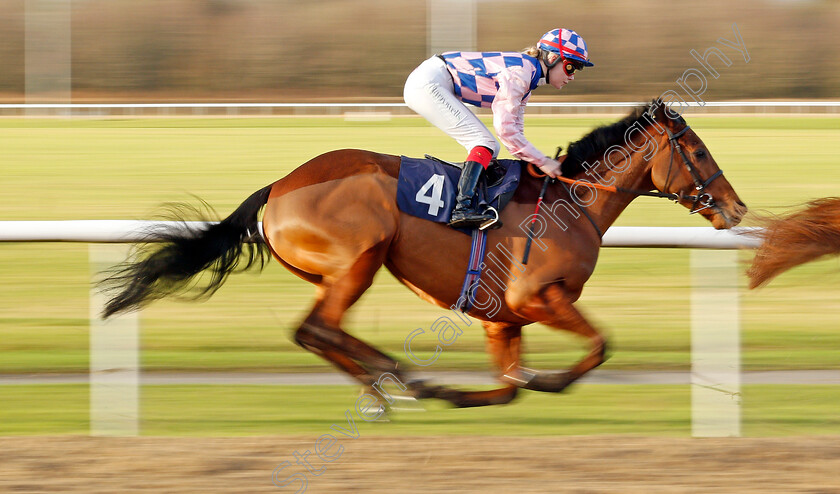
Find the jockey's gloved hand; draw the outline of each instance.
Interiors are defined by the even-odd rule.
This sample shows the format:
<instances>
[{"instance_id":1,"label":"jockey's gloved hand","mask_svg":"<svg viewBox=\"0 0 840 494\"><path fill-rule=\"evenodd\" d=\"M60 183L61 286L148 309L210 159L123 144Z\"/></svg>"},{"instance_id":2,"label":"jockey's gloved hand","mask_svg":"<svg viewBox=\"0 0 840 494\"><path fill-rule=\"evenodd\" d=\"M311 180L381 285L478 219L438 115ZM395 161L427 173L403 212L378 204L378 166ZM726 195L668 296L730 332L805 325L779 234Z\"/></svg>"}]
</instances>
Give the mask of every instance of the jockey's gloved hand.
<instances>
[{"instance_id":1,"label":"jockey's gloved hand","mask_svg":"<svg viewBox=\"0 0 840 494\"><path fill-rule=\"evenodd\" d=\"M540 164L538 166L542 172L546 174L552 178L556 178L561 175L561 163L558 161L548 157L546 157L544 161Z\"/></svg>"}]
</instances>

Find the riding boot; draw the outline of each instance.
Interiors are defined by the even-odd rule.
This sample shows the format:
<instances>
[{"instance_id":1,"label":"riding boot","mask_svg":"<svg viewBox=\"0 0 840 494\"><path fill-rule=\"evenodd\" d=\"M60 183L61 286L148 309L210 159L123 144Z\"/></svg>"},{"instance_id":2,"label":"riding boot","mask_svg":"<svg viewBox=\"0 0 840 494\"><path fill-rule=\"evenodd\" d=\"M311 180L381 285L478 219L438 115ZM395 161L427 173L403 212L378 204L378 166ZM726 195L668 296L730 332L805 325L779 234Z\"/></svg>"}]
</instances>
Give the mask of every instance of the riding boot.
<instances>
[{"instance_id":1,"label":"riding boot","mask_svg":"<svg viewBox=\"0 0 840 494\"><path fill-rule=\"evenodd\" d=\"M486 212L479 211L473 200L481 174L483 167L480 163L473 161L466 161L461 173L458 185L458 191L456 199L456 205L451 215L449 225L456 228L464 228L468 229L480 227L484 224L496 220L496 215Z\"/></svg>"}]
</instances>

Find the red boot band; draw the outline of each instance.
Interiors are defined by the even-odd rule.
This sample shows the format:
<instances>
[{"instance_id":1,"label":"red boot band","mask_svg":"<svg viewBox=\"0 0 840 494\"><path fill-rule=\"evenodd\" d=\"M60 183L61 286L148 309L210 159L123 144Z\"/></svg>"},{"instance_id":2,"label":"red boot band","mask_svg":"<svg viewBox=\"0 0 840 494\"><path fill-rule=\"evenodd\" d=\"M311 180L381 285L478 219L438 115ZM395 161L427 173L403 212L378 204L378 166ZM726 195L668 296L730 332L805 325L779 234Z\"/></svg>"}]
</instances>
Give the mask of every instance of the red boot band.
<instances>
[{"instance_id":1,"label":"red boot band","mask_svg":"<svg viewBox=\"0 0 840 494\"><path fill-rule=\"evenodd\" d=\"M477 146L472 149L467 157L467 161L472 161L480 163L483 167L483 168L487 169L492 158L492 152L488 149L482 146Z\"/></svg>"}]
</instances>

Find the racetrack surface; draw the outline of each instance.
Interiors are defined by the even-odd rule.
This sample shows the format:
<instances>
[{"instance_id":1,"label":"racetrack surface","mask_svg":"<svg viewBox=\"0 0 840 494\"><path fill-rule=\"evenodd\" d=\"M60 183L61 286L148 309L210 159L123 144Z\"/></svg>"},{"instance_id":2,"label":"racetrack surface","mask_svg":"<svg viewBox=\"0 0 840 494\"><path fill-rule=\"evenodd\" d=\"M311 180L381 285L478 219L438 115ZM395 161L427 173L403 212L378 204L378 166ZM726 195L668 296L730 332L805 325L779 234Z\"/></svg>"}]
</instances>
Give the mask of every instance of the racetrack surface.
<instances>
[{"instance_id":1,"label":"racetrack surface","mask_svg":"<svg viewBox=\"0 0 840 494\"><path fill-rule=\"evenodd\" d=\"M680 493L713 492L762 493L824 493L840 491L840 436L704 439L621 436L579 436L538 438L458 436L454 437L365 437L340 439L329 453L335 453L339 444L345 449L332 463L324 463L313 454L308 458L318 477L309 472L306 492L339 492L409 493L458 492ZM96 438L68 436L60 437L0 437L0 492L136 493L151 492L188 493L295 492L301 484L294 482L281 489L272 483L272 473L284 460L292 463L278 474L279 481L306 470L294 464L293 451L314 450L314 436L284 436L237 438Z\"/></svg>"}]
</instances>

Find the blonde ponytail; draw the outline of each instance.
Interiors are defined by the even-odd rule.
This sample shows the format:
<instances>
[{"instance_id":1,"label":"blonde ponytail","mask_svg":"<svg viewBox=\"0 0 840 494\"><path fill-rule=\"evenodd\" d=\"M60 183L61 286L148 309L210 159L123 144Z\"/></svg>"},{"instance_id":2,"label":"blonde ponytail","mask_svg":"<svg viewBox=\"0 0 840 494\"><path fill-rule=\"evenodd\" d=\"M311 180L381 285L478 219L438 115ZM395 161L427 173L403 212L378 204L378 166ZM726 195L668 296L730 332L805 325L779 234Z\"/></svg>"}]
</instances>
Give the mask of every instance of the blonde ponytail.
<instances>
[{"instance_id":1,"label":"blonde ponytail","mask_svg":"<svg viewBox=\"0 0 840 494\"><path fill-rule=\"evenodd\" d=\"M536 46L530 46L530 47L523 49L522 52L529 56L539 59L541 59L542 54L542 50L540 49Z\"/></svg>"}]
</instances>

